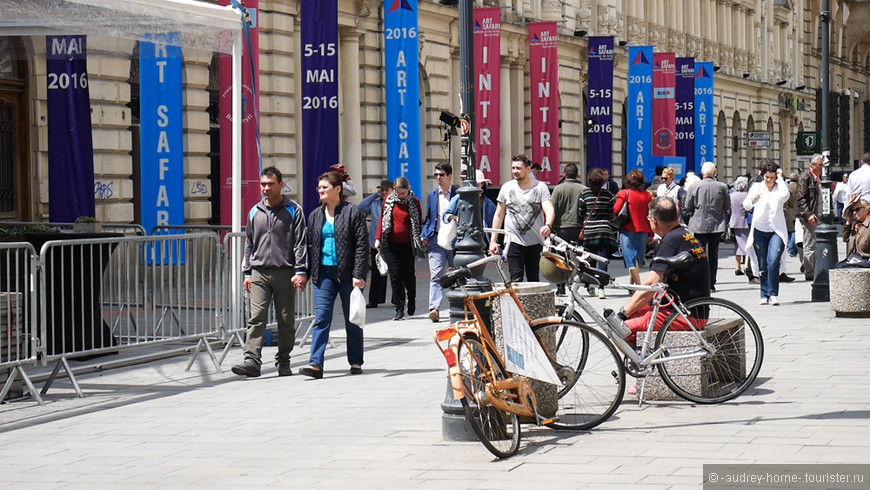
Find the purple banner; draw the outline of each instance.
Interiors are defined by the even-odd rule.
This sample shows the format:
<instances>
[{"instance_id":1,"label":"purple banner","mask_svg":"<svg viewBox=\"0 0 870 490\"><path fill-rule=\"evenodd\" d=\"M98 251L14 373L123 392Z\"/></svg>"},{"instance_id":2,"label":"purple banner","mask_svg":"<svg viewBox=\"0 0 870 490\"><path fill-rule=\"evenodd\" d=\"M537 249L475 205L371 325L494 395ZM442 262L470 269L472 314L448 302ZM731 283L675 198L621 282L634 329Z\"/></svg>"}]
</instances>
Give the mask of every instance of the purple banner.
<instances>
[{"instance_id":1,"label":"purple banner","mask_svg":"<svg viewBox=\"0 0 870 490\"><path fill-rule=\"evenodd\" d=\"M302 0L301 5L301 69L302 95L303 207L307 214L320 204L316 190L317 178L334 164L339 163L338 82L338 43L337 0Z\"/></svg>"},{"instance_id":2,"label":"purple banner","mask_svg":"<svg viewBox=\"0 0 870 490\"><path fill-rule=\"evenodd\" d=\"M680 57L676 59L675 111L676 119L675 132L676 156L685 157L685 171L695 171L695 125L694 118L695 114L694 97L694 59L690 57Z\"/></svg>"},{"instance_id":3,"label":"purple banner","mask_svg":"<svg viewBox=\"0 0 870 490\"><path fill-rule=\"evenodd\" d=\"M72 222L81 216L95 217L95 188L90 107L87 72L86 36L46 36L46 52L48 151L49 194L51 198L49 204L49 220L53 222Z\"/></svg>"},{"instance_id":4,"label":"purple banner","mask_svg":"<svg viewBox=\"0 0 870 490\"><path fill-rule=\"evenodd\" d=\"M587 169L598 168L610 171L612 164L612 122L614 37L590 37L588 43L588 83L587 104L588 110L587 117L591 119L590 123L585 126L587 131L588 159Z\"/></svg>"}]
</instances>

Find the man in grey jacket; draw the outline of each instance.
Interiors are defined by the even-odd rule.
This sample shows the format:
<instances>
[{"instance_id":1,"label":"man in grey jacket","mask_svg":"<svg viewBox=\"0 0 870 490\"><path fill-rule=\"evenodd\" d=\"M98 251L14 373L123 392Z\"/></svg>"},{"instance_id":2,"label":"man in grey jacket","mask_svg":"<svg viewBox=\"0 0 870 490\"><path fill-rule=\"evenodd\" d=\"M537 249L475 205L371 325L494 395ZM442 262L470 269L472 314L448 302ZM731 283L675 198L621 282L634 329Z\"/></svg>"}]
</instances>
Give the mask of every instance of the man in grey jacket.
<instances>
[{"instance_id":1,"label":"man in grey jacket","mask_svg":"<svg viewBox=\"0 0 870 490\"><path fill-rule=\"evenodd\" d=\"M711 291L715 291L715 287L718 265L718 254L721 235L725 231L731 215L731 208L727 184L715 180L716 174L716 165L712 162L706 162L702 165L701 172L702 180L693 185L687 193L685 204L685 213L690 216L688 226L689 230L706 250L710 268Z\"/></svg>"},{"instance_id":2,"label":"man in grey jacket","mask_svg":"<svg viewBox=\"0 0 870 490\"><path fill-rule=\"evenodd\" d=\"M251 313L248 323L244 353L244 362L233 366L231 371L239 376L258 377L261 371L261 356L268 313L270 303L274 301L278 338L278 351L276 355L276 363L279 376L291 376L290 356L295 340L295 288L304 289L307 281L308 259L306 225L303 210L298 203L282 195L283 184L281 171L274 167L267 167L260 174L260 187L263 199L250 210L246 227L245 253L243 265L245 290L250 292Z\"/></svg>"}]
</instances>

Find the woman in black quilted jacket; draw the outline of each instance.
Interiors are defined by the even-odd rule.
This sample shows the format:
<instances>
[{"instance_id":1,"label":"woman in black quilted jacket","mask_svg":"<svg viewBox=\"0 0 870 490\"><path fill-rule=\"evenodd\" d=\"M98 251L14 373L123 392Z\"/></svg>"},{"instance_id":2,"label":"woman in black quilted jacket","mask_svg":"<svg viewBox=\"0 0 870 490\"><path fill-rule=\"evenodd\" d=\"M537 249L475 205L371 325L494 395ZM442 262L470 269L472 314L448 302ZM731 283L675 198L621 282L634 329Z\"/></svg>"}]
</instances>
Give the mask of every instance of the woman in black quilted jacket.
<instances>
[{"instance_id":1,"label":"woman in black quilted jacket","mask_svg":"<svg viewBox=\"0 0 870 490\"><path fill-rule=\"evenodd\" d=\"M343 181L339 172L331 171L319 176L317 191L322 205L311 212L308 218L310 276L314 289L315 320L312 326L312 343L309 365L300 369L299 373L319 380L323 375L324 353L328 339L336 296L341 296L347 340L347 356L351 374L361 374L363 361L363 332L361 327L349 322L350 293L354 287L364 288L368 267L369 243L364 213L356 206L342 200Z\"/></svg>"}]
</instances>

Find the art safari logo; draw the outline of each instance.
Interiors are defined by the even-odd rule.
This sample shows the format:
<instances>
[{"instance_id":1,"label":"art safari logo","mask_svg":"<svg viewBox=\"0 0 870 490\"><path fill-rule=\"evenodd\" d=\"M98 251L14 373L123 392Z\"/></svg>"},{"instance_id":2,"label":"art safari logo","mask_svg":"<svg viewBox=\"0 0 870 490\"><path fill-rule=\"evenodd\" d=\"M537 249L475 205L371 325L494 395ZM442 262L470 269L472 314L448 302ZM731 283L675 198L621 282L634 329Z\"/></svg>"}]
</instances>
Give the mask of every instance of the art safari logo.
<instances>
[{"instance_id":1,"label":"art safari logo","mask_svg":"<svg viewBox=\"0 0 870 490\"><path fill-rule=\"evenodd\" d=\"M473 31L480 31L488 35L500 32L500 19L496 20L496 18L492 17L486 17L475 21L475 25L473 27Z\"/></svg>"},{"instance_id":2,"label":"art safari logo","mask_svg":"<svg viewBox=\"0 0 870 490\"><path fill-rule=\"evenodd\" d=\"M610 47L606 44L602 44L594 47L594 45L589 46L589 57L593 58L597 58L601 60L613 60L614 51L612 47Z\"/></svg>"},{"instance_id":3,"label":"art safari logo","mask_svg":"<svg viewBox=\"0 0 870 490\"><path fill-rule=\"evenodd\" d=\"M542 47L556 47L558 38L557 35L551 35L549 30L543 31L534 35L531 41L534 45L539 43Z\"/></svg>"},{"instance_id":4,"label":"art safari logo","mask_svg":"<svg viewBox=\"0 0 870 490\"><path fill-rule=\"evenodd\" d=\"M410 5L409 0L394 0L394 1L390 8L387 12L391 13L397 10L407 10L413 12L413 8Z\"/></svg>"}]
</instances>

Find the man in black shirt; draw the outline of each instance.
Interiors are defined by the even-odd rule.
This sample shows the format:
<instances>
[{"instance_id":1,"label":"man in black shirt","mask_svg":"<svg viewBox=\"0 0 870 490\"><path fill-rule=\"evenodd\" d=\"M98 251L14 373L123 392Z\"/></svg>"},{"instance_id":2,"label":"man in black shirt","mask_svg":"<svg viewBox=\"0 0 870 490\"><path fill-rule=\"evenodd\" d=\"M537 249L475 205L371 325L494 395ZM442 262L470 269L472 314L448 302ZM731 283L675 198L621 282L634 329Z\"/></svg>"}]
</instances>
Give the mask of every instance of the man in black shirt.
<instances>
[{"instance_id":1,"label":"man in black shirt","mask_svg":"<svg viewBox=\"0 0 870 490\"><path fill-rule=\"evenodd\" d=\"M641 284L652 285L664 283L684 302L700 297L710 296L710 280L708 260L703 248L691 233L680 225L677 207L673 199L666 196L655 197L651 203L648 217L653 231L662 238L656 253L656 257L672 257L683 251L690 251L696 259L666 277L667 267L663 264L652 264L650 272ZM630 342L634 341L637 332L646 330L653 310L648 304L655 293L647 291L636 291L619 313L632 332L626 339ZM656 319L656 331L671 312L671 308L661 308Z\"/></svg>"}]
</instances>

